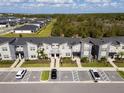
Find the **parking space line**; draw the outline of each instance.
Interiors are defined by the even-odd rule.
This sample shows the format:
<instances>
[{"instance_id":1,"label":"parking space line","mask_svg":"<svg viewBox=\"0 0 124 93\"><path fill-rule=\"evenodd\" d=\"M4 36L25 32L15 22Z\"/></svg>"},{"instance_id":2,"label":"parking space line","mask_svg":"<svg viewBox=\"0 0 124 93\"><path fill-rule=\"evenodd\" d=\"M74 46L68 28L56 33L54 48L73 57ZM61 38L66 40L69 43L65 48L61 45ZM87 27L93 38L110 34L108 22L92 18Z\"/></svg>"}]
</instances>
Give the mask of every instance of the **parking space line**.
<instances>
[{"instance_id":1,"label":"parking space line","mask_svg":"<svg viewBox=\"0 0 124 93\"><path fill-rule=\"evenodd\" d=\"M61 71L59 71L59 81L61 81Z\"/></svg>"},{"instance_id":2,"label":"parking space line","mask_svg":"<svg viewBox=\"0 0 124 93\"><path fill-rule=\"evenodd\" d=\"M39 81L41 81L42 70L41 72L40 70Z\"/></svg>"},{"instance_id":3,"label":"parking space line","mask_svg":"<svg viewBox=\"0 0 124 93\"><path fill-rule=\"evenodd\" d=\"M10 74L11 73L13 72L9 72L6 76L2 81L6 80Z\"/></svg>"},{"instance_id":4,"label":"parking space line","mask_svg":"<svg viewBox=\"0 0 124 93\"><path fill-rule=\"evenodd\" d=\"M72 73L72 77L74 82L74 78L73 71L71 71Z\"/></svg>"},{"instance_id":5,"label":"parking space line","mask_svg":"<svg viewBox=\"0 0 124 93\"><path fill-rule=\"evenodd\" d=\"M80 81L79 78L78 72L76 71L71 71L72 73L73 81ZM76 78L75 76L76 74Z\"/></svg>"},{"instance_id":6,"label":"parking space line","mask_svg":"<svg viewBox=\"0 0 124 93\"><path fill-rule=\"evenodd\" d=\"M124 77L123 79L117 71L117 75L123 80L124 80Z\"/></svg>"},{"instance_id":7,"label":"parking space line","mask_svg":"<svg viewBox=\"0 0 124 93\"><path fill-rule=\"evenodd\" d=\"M0 75L4 73L5 72L0 72Z\"/></svg>"},{"instance_id":8,"label":"parking space line","mask_svg":"<svg viewBox=\"0 0 124 93\"><path fill-rule=\"evenodd\" d=\"M31 75L32 71L29 71L29 74L28 74L26 79L24 79L28 82L29 79ZM23 80L25 76L24 76L22 80L20 81L23 82Z\"/></svg>"},{"instance_id":9,"label":"parking space line","mask_svg":"<svg viewBox=\"0 0 124 93\"><path fill-rule=\"evenodd\" d=\"M110 79L104 71L99 70L99 74L100 74L102 80L105 81L110 81Z\"/></svg>"},{"instance_id":10,"label":"parking space line","mask_svg":"<svg viewBox=\"0 0 124 93\"><path fill-rule=\"evenodd\" d=\"M90 79L91 80L93 80L93 78L92 78L90 73L89 72L88 70L87 72Z\"/></svg>"}]
</instances>

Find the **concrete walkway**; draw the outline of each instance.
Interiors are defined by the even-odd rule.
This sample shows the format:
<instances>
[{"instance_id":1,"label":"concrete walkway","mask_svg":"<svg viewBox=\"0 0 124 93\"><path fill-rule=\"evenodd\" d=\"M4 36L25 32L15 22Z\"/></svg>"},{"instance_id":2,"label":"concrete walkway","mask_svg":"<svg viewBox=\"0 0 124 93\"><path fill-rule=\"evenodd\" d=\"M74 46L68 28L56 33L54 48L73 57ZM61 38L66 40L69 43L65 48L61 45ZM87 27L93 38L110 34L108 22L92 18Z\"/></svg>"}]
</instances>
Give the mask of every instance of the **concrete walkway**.
<instances>
[{"instance_id":1,"label":"concrete walkway","mask_svg":"<svg viewBox=\"0 0 124 93\"><path fill-rule=\"evenodd\" d=\"M118 69L118 68L114 63L114 61L113 63L114 59L108 58L108 62L116 69Z\"/></svg>"},{"instance_id":2,"label":"concrete walkway","mask_svg":"<svg viewBox=\"0 0 124 93\"><path fill-rule=\"evenodd\" d=\"M59 68L60 67L60 63L59 65L60 62L60 59L58 58L56 58L56 68Z\"/></svg>"},{"instance_id":3,"label":"concrete walkway","mask_svg":"<svg viewBox=\"0 0 124 93\"><path fill-rule=\"evenodd\" d=\"M17 68L21 67L21 66L25 61L25 59L21 59L20 63L15 67Z\"/></svg>"},{"instance_id":4,"label":"concrete walkway","mask_svg":"<svg viewBox=\"0 0 124 93\"><path fill-rule=\"evenodd\" d=\"M56 59L52 58L51 59L50 67L51 69L55 67L55 60Z\"/></svg>"},{"instance_id":5,"label":"concrete walkway","mask_svg":"<svg viewBox=\"0 0 124 93\"><path fill-rule=\"evenodd\" d=\"M76 57L72 59L74 60L72 61L76 61L78 67L81 68L82 67L80 58Z\"/></svg>"},{"instance_id":6,"label":"concrete walkway","mask_svg":"<svg viewBox=\"0 0 124 93\"><path fill-rule=\"evenodd\" d=\"M14 63L12 64L10 68L13 68L18 64L19 60L20 59L16 59Z\"/></svg>"}]
</instances>

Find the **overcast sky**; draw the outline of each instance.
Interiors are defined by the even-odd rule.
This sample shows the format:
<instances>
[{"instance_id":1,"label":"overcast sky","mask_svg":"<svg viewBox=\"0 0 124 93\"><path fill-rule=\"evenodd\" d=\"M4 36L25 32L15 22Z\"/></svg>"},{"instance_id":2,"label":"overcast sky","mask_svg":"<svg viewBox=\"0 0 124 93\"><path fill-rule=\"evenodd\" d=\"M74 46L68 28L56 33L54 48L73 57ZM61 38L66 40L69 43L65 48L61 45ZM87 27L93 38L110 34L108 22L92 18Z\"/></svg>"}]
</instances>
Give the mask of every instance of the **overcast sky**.
<instances>
[{"instance_id":1,"label":"overcast sky","mask_svg":"<svg viewBox=\"0 0 124 93\"><path fill-rule=\"evenodd\" d=\"M0 12L3 13L34 13L32 14L39 13L105 13L116 12L114 13L119 12L124 12L124 0L0 0Z\"/></svg>"}]
</instances>

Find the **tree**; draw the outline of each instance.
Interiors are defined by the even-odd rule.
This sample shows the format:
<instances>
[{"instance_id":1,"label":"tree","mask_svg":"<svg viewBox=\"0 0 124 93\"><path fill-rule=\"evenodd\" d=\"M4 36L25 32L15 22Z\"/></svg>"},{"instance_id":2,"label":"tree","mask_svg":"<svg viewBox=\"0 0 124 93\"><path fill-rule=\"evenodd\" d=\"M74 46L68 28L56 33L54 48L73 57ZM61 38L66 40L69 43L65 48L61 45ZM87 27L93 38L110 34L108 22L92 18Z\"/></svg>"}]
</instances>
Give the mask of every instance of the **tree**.
<instances>
[{"instance_id":1,"label":"tree","mask_svg":"<svg viewBox=\"0 0 124 93\"><path fill-rule=\"evenodd\" d=\"M44 53L44 49L36 51L38 52L38 57L39 59L43 58L47 58L47 54Z\"/></svg>"},{"instance_id":2,"label":"tree","mask_svg":"<svg viewBox=\"0 0 124 93\"><path fill-rule=\"evenodd\" d=\"M121 58L122 59L124 55L124 52L119 52L119 55Z\"/></svg>"}]
</instances>

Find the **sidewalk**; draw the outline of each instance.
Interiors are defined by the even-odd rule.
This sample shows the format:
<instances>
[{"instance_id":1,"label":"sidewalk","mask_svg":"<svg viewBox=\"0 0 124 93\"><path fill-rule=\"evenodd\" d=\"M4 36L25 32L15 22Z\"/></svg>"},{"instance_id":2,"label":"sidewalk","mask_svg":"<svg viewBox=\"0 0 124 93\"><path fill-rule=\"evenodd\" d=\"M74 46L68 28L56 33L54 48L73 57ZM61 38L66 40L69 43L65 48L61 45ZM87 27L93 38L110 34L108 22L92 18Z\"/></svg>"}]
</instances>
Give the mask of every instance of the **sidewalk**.
<instances>
[{"instance_id":1,"label":"sidewalk","mask_svg":"<svg viewBox=\"0 0 124 93\"><path fill-rule=\"evenodd\" d=\"M56 59L52 58L51 59L50 67L51 69L55 67L55 60Z\"/></svg>"},{"instance_id":2,"label":"sidewalk","mask_svg":"<svg viewBox=\"0 0 124 93\"><path fill-rule=\"evenodd\" d=\"M15 61L10 68L13 68L18 64L19 60L20 59L16 59Z\"/></svg>"},{"instance_id":3,"label":"sidewalk","mask_svg":"<svg viewBox=\"0 0 124 93\"><path fill-rule=\"evenodd\" d=\"M117 70L118 68L114 63L114 61L113 63L114 59L108 58L108 62Z\"/></svg>"},{"instance_id":4,"label":"sidewalk","mask_svg":"<svg viewBox=\"0 0 124 93\"><path fill-rule=\"evenodd\" d=\"M17 68L21 67L21 66L25 61L25 59L21 59L20 63L15 67Z\"/></svg>"},{"instance_id":5,"label":"sidewalk","mask_svg":"<svg viewBox=\"0 0 124 93\"><path fill-rule=\"evenodd\" d=\"M56 68L59 68L60 67L60 63L59 65L60 62L60 59L58 58L56 58Z\"/></svg>"}]
</instances>

